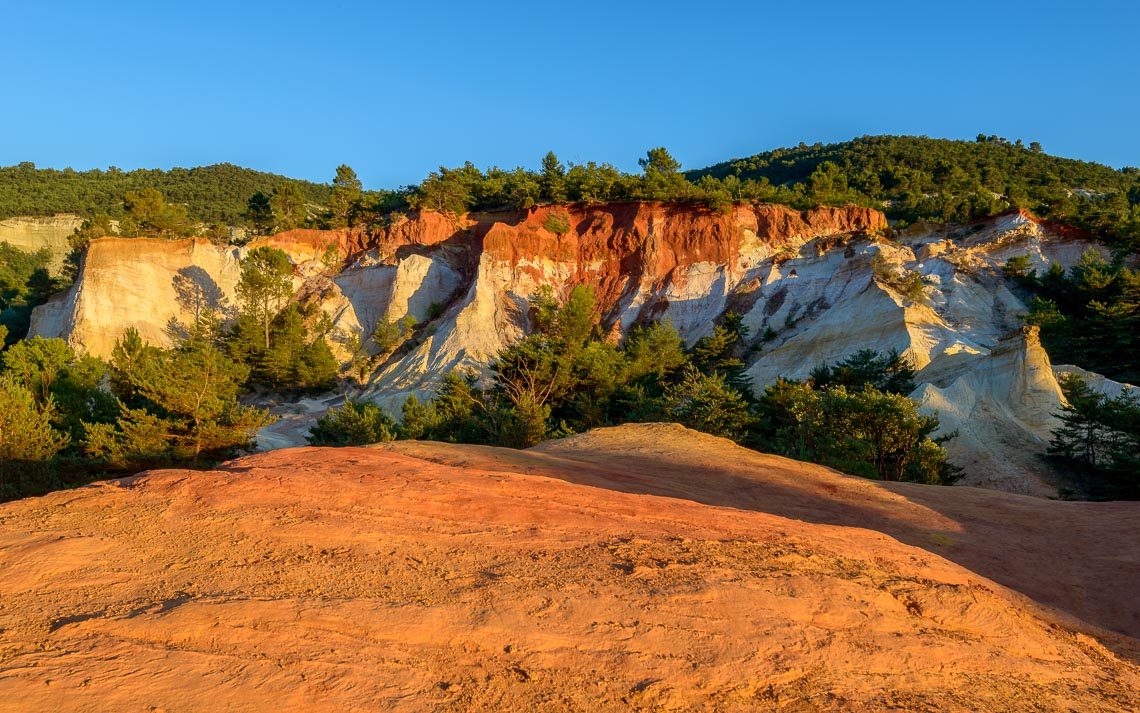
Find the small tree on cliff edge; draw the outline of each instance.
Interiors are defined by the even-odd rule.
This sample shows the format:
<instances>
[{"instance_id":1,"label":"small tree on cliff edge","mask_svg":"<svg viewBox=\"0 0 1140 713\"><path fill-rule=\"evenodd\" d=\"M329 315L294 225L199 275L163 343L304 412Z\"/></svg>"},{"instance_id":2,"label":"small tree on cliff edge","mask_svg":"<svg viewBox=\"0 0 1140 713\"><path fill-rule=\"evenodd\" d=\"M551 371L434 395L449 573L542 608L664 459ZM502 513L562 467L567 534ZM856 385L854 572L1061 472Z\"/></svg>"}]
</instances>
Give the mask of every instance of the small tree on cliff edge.
<instances>
[{"instance_id":1,"label":"small tree on cliff edge","mask_svg":"<svg viewBox=\"0 0 1140 713\"><path fill-rule=\"evenodd\" d=\"M336 175L333 181L333 189L330 201L331 227L337 228L350 227L352 220L352 215L362 196L362 184L354 170L347 165L343 164L336 169Z\"/></svg>"},{"instance_id":2,"label":"small tree on cliff edge","mask_svg":"<svg viewBox=\"0 0 1140 713\"><path fill-rule=\"evenodd\" d=\"M243 312L263 327L264 350L270 349L270 331L273 320L282 308L282 303L292 295L293 265L283 250L270 247L259 247L250 251L240 262L241 277L237 287L237 295L243 306Z\"/></svg>"},{"instance_id":3,"label":"small tree on cliff edge","mask_svg":"<svg viewBox=\"0 0 1140 713\"><path fill-rule=\"evenodd\" d=\"M681 164L663 146L648 150L645 158L638 161L643 170L642 189L645 198L652 200L673 200L686 198L694 188L680 172Z\"/></svg>"},{"instance_id":4,"label":"small tree on cliff edge","mask_svg":"<svg viewBox=\"0 0 1140 713\"><path fill-rule=\"evenodd\" d=\"M566 200L566 169L554 152L550 151L542 158L542 167L539 182L541 199L546 202L553 203L559 203Z\"/></svg>"},{"instance_id":5,"label":"small tree on cliff edge","mask_svg":"<svg viewBox=\"0 0 1140 713\"><path fill-rule=\"evenodd\" d=\"M673 158L667 149L663 147L657 147L647 151L646 157L638 160L639 166L641 166L647 175L651 172L655 172L666 176L678 173L681 166L680 162Z\"/></svg>"}]
</instances>

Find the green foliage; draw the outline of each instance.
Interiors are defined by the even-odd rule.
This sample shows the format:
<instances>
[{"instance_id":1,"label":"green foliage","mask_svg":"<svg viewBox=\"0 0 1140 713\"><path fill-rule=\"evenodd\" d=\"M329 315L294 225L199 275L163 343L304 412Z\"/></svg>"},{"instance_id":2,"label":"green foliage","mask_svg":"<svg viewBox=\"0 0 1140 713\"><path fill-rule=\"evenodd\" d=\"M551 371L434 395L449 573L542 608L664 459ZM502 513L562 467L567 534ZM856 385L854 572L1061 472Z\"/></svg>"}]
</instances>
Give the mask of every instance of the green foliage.
<instances>
[{"instance_id":1,"label":"green foliage","mask_svg":"<svg viewBox=\"0 0 1140 713\"><path fill-rule=\"evenodd\" d=\"M411 335L417 323L414 317L407 315L393 323L382 318L378 321L371 335L371 340L378 350L380 355L387 355L399 348Z\"/></svg>"},{"instance_id":2,"label":"green foliage","mask_svg":"<svg viewBox=\"0 0 1140 713\"><path fill-rule=\"evenodd\" d=\"M105 213L99 213L84 220L69 238L69 244L73 252L77 253L82 251L92 239L108 236L118 235L118 231L114 225L111 216Z\"/></svg>"},{"instance_id":3,"label":"green foliage","mask_svg":"<svg viewBox=\"0 0 1140 713\"><path fill-rule=\"evenodd\" d=\"M1136 174L1102 165L1046 155L1036 141L1028 147L992 135L973 142L902 136L868 136L837 144L801 144L719 164L688 174L698 184L705 175L723 181L734 178L744 182L762 183L787 190L784 202L795 204L854 202L884 207L889 217L903 221L964 222L1014 207L1030 209L1041 216L1084 227L1104 239L1122 239L1136 222L1132 197L1140 178Z\"/></svg>"},{"instance_id":4,"label":"green foliage","mask_svg":"<svg viewBox=\"0 0 1140 713\"><path fill-rule=\"evenodd\" d=\"M130 193L151 189L160 191L171 204L185 206L188 219L195 222L244 225L249 197L259 192L268 195L281 184L294 186L303 197L303 202L321 205L328 205L332 190L331 186L292 179L225 164L188 169L178 168L169 170L143 169L127 172L115 168L85 171L38 169L32 163L0 168L0 217L77 213L88 217L104 214L117 218L124 217L123 197Z\"/></svg>"},{"instance_id":5,"label":"green foliage","mask_svg":"<svg viewBox=\"0 0 1140 713\"><path fill-rule=\"evenodd\" d=\"M49 269L52 261L51 249L46 248L33 252L18 249L0 241L0 326L6 327L6 335L14 340L22 337L27 333L32 309L43 302L62 285L50 275Z\"/></svg>"},{"instance_id":6,"label":"green foliage","mask_svg":"<svg viewBox=\"0 0 1140 713\"><path fill-rule=\"evenodd\" d=\"M881 252L877 252L872 260L872 270L877 281L888 286L912 301L921 301L925 295L925 285L921 273L896 266L890 263Z\"/></svg>"},{"instance_id":7,"label":"green foliage","mask_svg":"<svg viewBox=\"0 0 1140 713\"><path fill-rule=\"evenodd\" d=\"M425 405L413 396L405 400L399 433L401 438L416 438L457 443L500 443L495 411L498 405L494 401L495 395L477 387L474 377L449 371L433 398Z\"/></svg>"},{"instance_id":8,"label":"green foliage","mask_svg":"<svg viewBox=\"0 0 1140 713\"><path fill-rule=\"evenodd\" d=\"M300 351L293 376L293 382L297 388L316 391L331 389L335 386L339 368L339 364L334 355L328 342L322 337L317 337L303 346Z\"/></svg>"},{"instance_id":9,"label":"green foliage","mask_svg":"<svg viewBox=\"0 0 1140 713\"><path fill-rule=\"evenodd\" d=\"M1121 260L1106 261L1098 251L1089 249L1067 273L1058 263L1053 263L1041 278L1034 271L1017 279L1018 284L1032 293L1027 323L1040 326L1042 342L1054 363L1071 363L1105 375L1115 380L1136 383L1140 382L1140 271L1129 267Z\"/></svg>"},{"instance_id":10,"label":"green foliage","mask_svg":"<svg viewBox=\"0 0 1140 713\"><path fill-rule=\"evenodd\" d=\"M397 430L395 422L385 414L381 408L373 403L348 400L339 408L329 409L310 430L307 439L310 444L316 446L344 446L365 445L394 440Z\"/></svg>"},{"instance_id":11,"label":"green foliage","mask_svg":"<svg viewBox=\"0 0 1140 713\"><path fill-rule=\"evenodd\" d=\"M184 462L194 463L222 458L250 445L255 432L271 420L265 411L241 405L236 397L248 376L248 368L229 359L217 346L203 340L189 340L168 351L141 344L136 335L129 335L117 344L111 365L113 390L122 405L118 418L112 423L87 424L86 456L113 468L135 468L145 465Z\"/></svg>"},{"instance_id":12,"label":"green foliage","mask_svg":"<svg viewBox=\"0 0 1140 713\"><path fill-rule=\"evenodd\" d=\"M571 227L570 222L570 217L565 211L552 211L545 219L543 226L546 230L560 237L568 233Z\"/></svg>"},{"instance_id":13,"label":"green foliage","mask_svg":"<svg viewBox=\"0 0 1140 713\"><path fill-rule=\"evenodd\" d=\"M329 207L328 226L334 228L341 228L348 227L353 224L354 214L363 194L362 184L354 170L347 165L343 164L337 167Z\"/></svg>"},{"instance_id":14,"label":"green foliage","mask_svg":"<svg viewBox=\"0 0 1140 713\"><path fill-rule=\"evenodd\" d=\"M51 463L68 444L69 438L52 427L54 404L49 398L46 402L38 402L31 390L4 375L0 377L0 500L43 491L53 484Z\"/></svg>"},{"instance_id":15,"label":"green foliage","mask_svg":"<svg viewBox=\"0 0 1140 713\"><path fill-rule=\"evenodd\" d=\"M692 350L691 359L696 368L703 373L722 377L730 385L742 393L752 396L751 381L745 375L745 364L743 360L748 331L742 324L740 316L733 312L728 312L723 315L720 324L714 325L711 333L697 341Z\"/></svg>"},{"instance_id":16,"label":"green foliage","mask_svg":"<svg viewBox=\"0 0 1140 713\"><path fill-rule=\"evenodd\" d=\"M275 186L269 199L273 225L272 231L287 231L303 227L309 222L309 211L307 197L301 188L294 183L288 182Z\"/></svg>"},{"instance_id":17,"label":"green foliage","mask_svg":"<svg viewBox=\"0 0 1140 713\"><path fill-rule=\"evenodd\" d=\"M671 200L690 200L697 197L697 190L680 172L680 165L663 146L648 150L645 158L639 159L639 164L644 171L637 195L641 199L664 201Z\"/></svg>"},{"instance_id":18,"label":"green foliage","mask_svg":"<svg viewBox=\"0 0 1140 713\"><path fill-rule=\"evenodd\" d=\"M415 394L410 394L402 405L402 416L397 431L399 439L423 439L432 425L433 409L423 404Z\"/></svg>"},{"instance_id":19,"label":"green foliage","mask_svg":"<svg viewBox=\"0 0 1140 713\"><path fill-rule=\"evenodd\" d=\"M126 193L123 200L123 215L119 225L119 234L128 237L148 236L172 238L189 236L195 234L197 228L190 220L185 206L167 203L161 191L153 188L144 188L136 192L132 191Z\"/></svg>"},{"instance_id":20,"label":"green foliage","mask_svg":"<svg viewBox=\"0 0 1140 713\"><path fill-rule=\"evenodd\" d=\"M958 478L958 470L948 463L946 451L939 444L951 436L932 439L931 435L938 429L938 418L917 413L917 404L903 395L881 391L869 385L853 391L842 385L818 386L810 382L802 383L782 380L766 388L758 403L759 427L756 434L757 445L761 448L802 460L816 462L853 474L893 481L903 480L933 484L950 484Z\"/></svg>"},{"instance_id":21,"label":"green foliage","mask_svg":"<svg viewBox=\"0 0 1140 713\"><path fill-rule=\"evenodd\" d=\"M277 222L271 202L270 196L264 192L258 191L248 199L246 210L243 217L252 230L254 234L263 235L271 232Z\"/></svg>"},{"instance_id":22,"label":"green foliage","mask_svg":"<svg viewBox=\"0 0 1140 713\"><path fill-rule=\"evenodd\" d=\"M645 381L661 381L671 374L677 373L688 360L681 338L673 327L667 323L655 322L645 326L636 326L630 330L625 342L623 352L626 359L625 370L627 378L634 382Z\"/></svg>"},{"instance_id":23,"label":"green foliage","mask_svg":"<svg viewBox=\"0 0 1140 713\"><path fill-rule=\"evenodd\" d=\"M885 355L867 348L833 365L820 365L811 371L811 381L816 388L828 388L841 385L850 391L856 391L868 387L881 391L905 396L914 391L916 371L908 360L893 349Z\"/></svg>"},{"instance_id":24,"label":"green foliage","mask_svg":"<svg viewBox=\"0 0 1140 713\"><path fill-rule=\"evenodd\" d=\"M272 319L268 348L254 359L254 378L279 389L322 390L335 386L339 366L324 336L312 337L306 320L310 317L298 304L291 303Z\"/></svg>"},{"instance_id":25,"label":"green foliage","mask_svg":"<svg viewBox=\"0 0 1140 713\"><path fill-rule=\"evenodd\" d=\"M247 445L254 431L267 421L266 413L238 405L237 393L248 372L224 357L216 347L201 339L190 339L172 351L149 347L131 330L116 346L109 381L111 392L103 386L108 366L91 356L79 356L61 340L36 338L19 342L3 353L0 377L0 427L10 434L21 433L19 445L9 441L4 458L17 465L7 469L19 477L0 485L3 498L35 494L63 485L88 481L108 468L123 470L165 464L211 462Z\"/></svg>"},{"instance_id":26,"label":"green foliage","mask_svg":"<svg viewBox=\"0 0 1140 713\"><path fill-rule=\"evenodd\" d=\"M797 458L822 463L860 476L948 485L959 476L941 444L952 435L933 438L939 419L918 413L916 403L905 396L914 389L915 370L898 354L864 350L834 365L817 367L808 383L777 381L756 401L742 360L748 333L739 316L729 313L686 353L679 336L669 325L657 323L632 329L622 346L601 339L593 293L579 286L562 302L547 288L530 297L535 332L503 350L492 365L492 383L480 386L474 378L450 374L435 397L426 403L411 397L404 405L400 437L529 447L548 438L631 421L665 420Z\"/></svg>"},{"instance_id":27,"label":"green foliage","mask_svg":"<svg viewBox=\"0 0 1140 713\"><path fill-rule=\"evenodd\" d=\"M542 160L540 175L538 182L539 186L540 198L544 203L559 203L565 201L567 197L566 182L566 168L557 157L553 151L546 153Z\"/></svg>"},{"instance_id":28,"label":"green foliage","mask_svg":"<svg viewBox=\"0 0 1140 713\"><path fill-rule=\"evenodd\" d=\"M1054 459L1073 466L1087 478L1087 485L1095 497L1140 497L1140 399L1125 392L1113 398L1094 390L1076 374L1066 374L1059 381L1066 400L1057 416L1062 423L1053 433L1048 452Z\"/></svg>"},{"instance_id":29,"label":"green foliage","mask_svg":"<svg viewBox=\"0 0 1140 713\"><path fill-rule=\"evenodd\" d=\"M684 371L680 381L666 387L663 399L663 411L667 419L697 430L738 441L745 439L755 420L748 401L742 392L728 384L724 376L718 373L707 374L690 365Z\"/></svg>"},{"instance_id":30,"label":"green foliage","mask_svg":"<svg viewBox=\"0 0 1140 713\"><path fill-rule=\"evenodd\" d=\"M116 409L114 399L100 386L106 371L105 363L93 357L77 355L62 339L47 339L37 336L17 343L0 355L1 372L6 383L18 385L32 393L38 406L52 413L52 425L78 442L83 436L83 422L113 419Z\"/></svg>"},{"instance_id":31,"label":"green foliage","mask_svg":"<svg viewBox=\"0 0 1140 713\"><path fill-rule=\"evenodd\" d=\"M129 215L123 196L159 190L175 211L182 206L189 221L209 225L247 225L258 231L285 230L309 224L311 213L333 227L385 223L393 212L421 208L457 214L473 211L524 210L538 203L653 200L697 202L722 210L735 202L762 201L805 207L853 203L883 208L895 221L965 222L1015 207L1030 209L1042 216L1083 227L1098 236L1117 243L1140 244L1140 173L1046 155L1035 141L1028 146L991 135L975 142L877 135L835 144L782 148L686 173L664 147L653 148L640 161L642 175L625 174L606 162L563 165L551 151L542 158L540 170L489 168L483 171L470 163L431 172L420 185L395 191L364 192L352 168L341 165L332 185L313 184L226 165L166 171L39 171L31 163L0 169L0 217L23 214L44 215L65 212L126 218L124 234L133 234L137 220ZM146 212L154 230L163 234L179 232L178 222L170 211ZM268 195L272 224L264 206Z\"/></svg>"},{"instance_id":32,"label":"green foliage","mask_svg":"<svg viewBox=\"0 0 1140 713\"><path fill-rule=\"evenodd\" d=\"M1031 263L1028 255L1020 255L1009 258L1003 266L1003 271L1006 276L1015 279L1028 277L1031 271Z\"/></svg>"},{"instance_id":33,"label":"green foliage","mask_svg":"<svg viewBox=\"0 0 1140 713\"><path fill-rule=\"evenodd\" d=\"M292 283L293 265L286 253L278 248L263 246L251 250L240 262L241 277L235 291L242 306L242 315L262 326L265 350L270 349L270 331L272 323L285 302L292 294Z\"/></svg>"},{"instance_id":34,"label":"green foliage","mask_svg":"<svg viewBox=\"0 0 1140 713\"><path fill-rule=\"evenodd\" d=\"M579 202L590 203L641 200L693 202L725 207L734 202L763 200L786 203L805 202L803 191L770 186L767 182L742 181L734 176L724 180L711 177L696 184L692 183L679 171L680 165L665 148L651 149L639 162L643 170L641 175L625 174L610 164L590 162L564 166L552 152L543 157L540 172L533 172L520 168L509 170L493 167L483 171L469 162L458 168L441 167L406 194L407 206L416 209L426 209L455 214L477 211L522 210L538 203ZM547 228L558 235L568 230L552 224ZM401 210L403 205L397 201L392 209Z\"/></svg>"}]
</instances>

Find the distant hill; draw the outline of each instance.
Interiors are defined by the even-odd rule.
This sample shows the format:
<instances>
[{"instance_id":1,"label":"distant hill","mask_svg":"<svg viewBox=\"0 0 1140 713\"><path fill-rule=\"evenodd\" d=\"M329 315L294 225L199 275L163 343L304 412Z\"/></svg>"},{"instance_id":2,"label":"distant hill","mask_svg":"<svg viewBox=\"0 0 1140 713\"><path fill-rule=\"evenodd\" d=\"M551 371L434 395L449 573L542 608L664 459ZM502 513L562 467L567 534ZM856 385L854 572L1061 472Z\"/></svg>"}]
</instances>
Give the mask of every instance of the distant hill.
<instances>
[{"instance_id":1,"label":"distant hill","mask_svg":"<svg viewBox=\"0 0 1140 713\"><path fill-rule=\"evenodd\" d=\"M909 136L868 136L841 143L806 145L777 149L688 172L686 177L695 182L706 175L721 179L733 176L742 180L767 181L776 186L810 185L813 180L823 185L813 192L870 200L885 207L890 217L905 219L968 220L1008 204L1109 232L1118 227L1119 217L1140 200L1140 171L1134 168L1115 169L1105 165L1048 155L1036 143L1025 145L998 136L979 136L974 142Z\"/></svg>"},{"instance_id":2,"label":"distant hill","mask_svg":"<svg viewBox=\"0 0 1140 713\"><path fill-rule=\"evenodd\" d=\"M392 210L425 207L458 212L507 208L524 209L538 203L670 200L722 206L730 202L774 202L800 207L854 203L883 209L892 219L906 221L967 222L1015 208L1026 208L1043 217L1082 227L1110 241L1123 238L1140 243L1140 221L1132 216L1134 206L1140 205L1140 169L1114 167L1045 154L1039 145L981 135L974 142L909 136L868 136L840 143L781 148L679 174L675 160L663 149L653 149L643 161L644 175L625 174L608 164L563 165L550 153L541 171L491 168L482 171L471 164L431 173L421 184L396 191L368 192L351 213L357 223L374 222ZM26 163L0 169L0 218L22 215L121 213L124 193L145 188L159 189L169 202L186 205L190 219L204 223L242 224L248 197L286 183L297 185L308 203L327 206L333 187L225 164L186 169L121 171L116 169L85 171L42 169Z\"/></svg>"},{"instance_id":3,"label":"distant hill","mask_svg":"<svg viewBox=\"0 0 1140 713\"><path fill-rule=\"evenodd\" d=\"M240 224L250 196L260 191L269 194L275 186L287 183L296 184L309 202L326 205L331 193L331 186L248 169L226 163L194 168L121 170L116 169L81 171L36 168L31 162L0 168L0 218L22 215L42 216L74 212L87 217L97 213L122 214L122 197L129 192L151 187L162 191L168 202L185 204L191 219L205 223Z\"/></svg>"}]
</instances>

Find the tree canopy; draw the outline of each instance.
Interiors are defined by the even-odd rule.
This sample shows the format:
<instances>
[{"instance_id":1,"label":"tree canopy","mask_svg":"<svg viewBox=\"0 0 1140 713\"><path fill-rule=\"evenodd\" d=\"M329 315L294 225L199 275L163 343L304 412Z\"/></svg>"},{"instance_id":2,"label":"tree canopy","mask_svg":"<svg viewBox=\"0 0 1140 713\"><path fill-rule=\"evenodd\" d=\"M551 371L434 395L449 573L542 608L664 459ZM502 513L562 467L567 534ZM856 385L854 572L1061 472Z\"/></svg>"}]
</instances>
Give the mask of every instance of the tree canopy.
<instances>
[{"instance_id":1,"label":"tree canopy","mask_svg":"<svg viewBox=\"0 0 1140 713\"><path fill-rule=\"evenodd\" d=\"M776 149L691 172L687 176L698 183L705 177L721 180L754 181L791 189L810 201L830 203L851 201L883 207L890 218L908 221L963 222L1011 208L1027 208L1042 216L1082 227L1108 239L1137 234L1140 223L1140 173L1135 169L1116 169L1100 164L1048 155L1036 141L1028 145L991 135L979 135L975 141L959 141L910 136L867 136L840 143L806 145Z\"/></svg>"}]
</instances>

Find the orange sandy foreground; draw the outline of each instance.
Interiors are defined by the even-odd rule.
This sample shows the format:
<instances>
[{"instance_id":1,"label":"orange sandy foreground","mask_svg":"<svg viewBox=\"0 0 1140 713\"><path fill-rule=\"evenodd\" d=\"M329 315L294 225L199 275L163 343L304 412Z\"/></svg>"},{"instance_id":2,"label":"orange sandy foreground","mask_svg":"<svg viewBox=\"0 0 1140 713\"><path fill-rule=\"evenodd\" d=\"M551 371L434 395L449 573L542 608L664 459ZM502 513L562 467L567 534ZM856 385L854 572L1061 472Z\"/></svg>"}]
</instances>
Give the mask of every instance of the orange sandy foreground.
<instances>
[{"instance_id":1,"label":"orange sandy foreground","mask_svg":"<svg viewBox=\"0 0 1140 713\"><path fill-rule=\"evenodd\" d=\"M515 710L1036 710L1121 711L1140 706L1140 503L1055 502L982 490L870 482L779 457L758 454L678 426L638 425L600 430L526 451L412 442L370 448L282 450L240 459L210 472L160 471L0 506L0 710Z\"/></svg>"}]
</instances>

